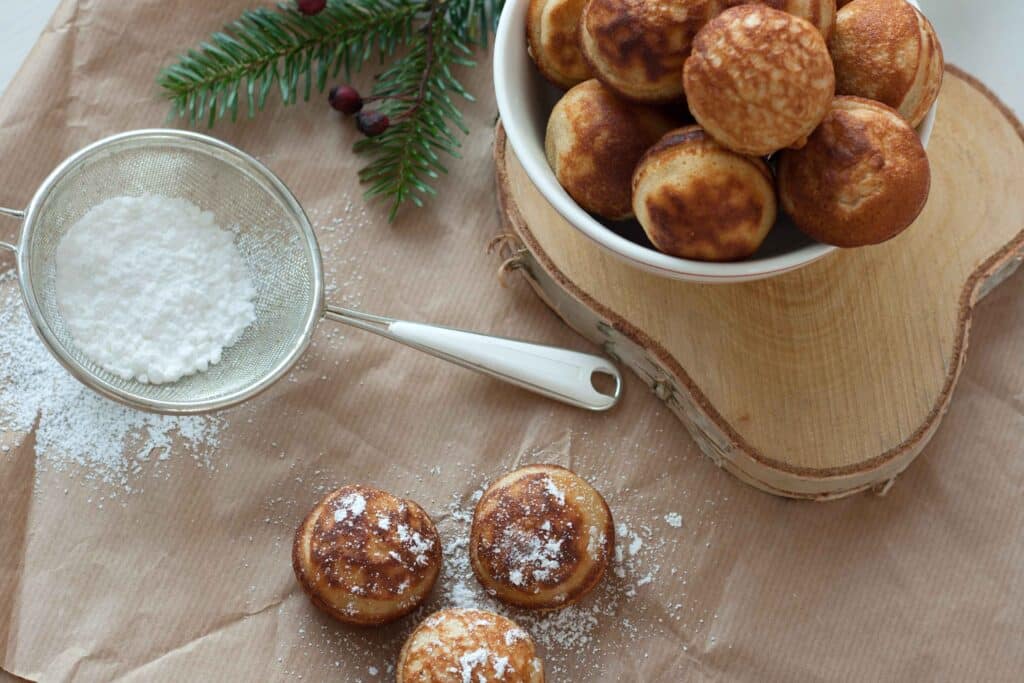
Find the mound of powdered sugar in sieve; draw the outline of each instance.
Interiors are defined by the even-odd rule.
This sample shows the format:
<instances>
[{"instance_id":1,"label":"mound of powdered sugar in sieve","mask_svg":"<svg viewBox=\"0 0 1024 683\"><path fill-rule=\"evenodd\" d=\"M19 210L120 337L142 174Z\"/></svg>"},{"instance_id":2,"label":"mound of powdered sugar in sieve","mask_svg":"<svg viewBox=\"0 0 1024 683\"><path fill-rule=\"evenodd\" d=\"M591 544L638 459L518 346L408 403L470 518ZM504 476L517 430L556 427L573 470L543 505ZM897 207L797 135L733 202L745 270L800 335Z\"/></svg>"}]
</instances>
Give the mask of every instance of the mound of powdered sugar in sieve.
<instances>
[{"instance_id":1,"label":"mound of powdered sugar in sieve","mask_svg":"<svg viewBox=\"0 0 1024 683\"><path fill-rule=\"evenodd\" d=\"M137 197L114 197L96 205L72 226L56 249L56 294L58 306L74 340L83 353L105 369L121 377L151 383L174 382L187 375L204 371L221 360L222 351L236 342L255 317L255 291L245 263L234 242L232 233L218 227L212 214L183 199L148 195Z\"/></svg>"}]
</instances>

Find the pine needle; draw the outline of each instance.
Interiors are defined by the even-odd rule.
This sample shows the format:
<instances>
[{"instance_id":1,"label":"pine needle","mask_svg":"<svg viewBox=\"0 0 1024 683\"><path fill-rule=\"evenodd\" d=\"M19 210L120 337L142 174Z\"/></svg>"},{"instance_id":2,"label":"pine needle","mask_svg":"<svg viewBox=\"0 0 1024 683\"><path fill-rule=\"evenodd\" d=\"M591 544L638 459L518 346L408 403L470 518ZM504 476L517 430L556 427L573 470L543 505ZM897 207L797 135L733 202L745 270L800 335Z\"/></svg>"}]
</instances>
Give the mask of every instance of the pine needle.
<instances>
[{"instance_id":1,"label":"pine needle","mask_svg":"<svg viewBox=\"0 0 1024 683\"><path fill-rule=\"evenodd\" d=\"M279 5L277 11L264 8L245 11L241 17L161 71L157 80L172 104L172 114L187 119L192 126L210 125L227 116L234 122L243 108L250 118L263 109L275 91L286 106L311 97L313 91L322 92L343 70L347 79L375 57L392 61L375 82L374 95L385 97L379 108L393 122L381 136L359 140L354 148L372 158L359 177L368 187L366 196L390 199L389 221L406 201L420 207L426 198L436 194L431 182L447 171L442 156L457 158L462 136L468 132L454 99L473 99L453 74L457 68L474 66L470 46L487 47L504 0L329 0L326 10L314 16L302 16L291 3Z\"/></svg>"}]
</instances>

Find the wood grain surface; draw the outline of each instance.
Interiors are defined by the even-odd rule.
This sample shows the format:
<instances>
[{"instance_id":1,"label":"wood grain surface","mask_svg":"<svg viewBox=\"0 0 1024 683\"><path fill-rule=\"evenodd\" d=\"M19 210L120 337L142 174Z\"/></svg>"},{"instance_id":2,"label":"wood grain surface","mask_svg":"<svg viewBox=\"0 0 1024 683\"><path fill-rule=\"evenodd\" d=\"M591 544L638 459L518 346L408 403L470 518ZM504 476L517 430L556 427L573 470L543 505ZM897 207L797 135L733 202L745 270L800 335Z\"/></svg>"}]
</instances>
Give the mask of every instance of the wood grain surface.
<instances>
[{"instance_id":1,"label":"wood grain surface","mask_svg":"<svg viewBox=\"0 0 1024 683\"><path fill-rule=\"evenodd\" d=\"M506 230L515 234L531 253L521 255L529 277L556 308L581 307L594 318L574 313L582 332L605 342L633 342L639 349L618 354L635 369L649 361L666 376L661 392L710 456L747 481L777 494L816 498L836 497L884 483L904 469L930 439L949 401L964 359L973 304L1019 264L1024 246L1024 140L1020 124L995 96L970 76L952 67L946 74L930 149L932 192L923 214L906 233L880 246L839 252L796 272L751 284L705 285L668 280L632 268L578 233L540 197L499 132L496 157Z\"/></svg>"}]
</instances>

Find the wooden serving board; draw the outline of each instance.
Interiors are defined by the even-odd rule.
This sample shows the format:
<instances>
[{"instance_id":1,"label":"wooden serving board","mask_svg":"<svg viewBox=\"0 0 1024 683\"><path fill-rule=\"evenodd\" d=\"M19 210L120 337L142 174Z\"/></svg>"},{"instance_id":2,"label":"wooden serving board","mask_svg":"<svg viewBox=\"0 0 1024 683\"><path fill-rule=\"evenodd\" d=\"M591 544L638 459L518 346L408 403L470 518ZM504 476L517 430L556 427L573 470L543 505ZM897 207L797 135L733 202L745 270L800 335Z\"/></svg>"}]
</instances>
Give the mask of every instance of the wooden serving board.
<instances>
[{"instance_id":1,"label":"wooden serving board","mask_svg":"<svg viewBox=\"0 0 1024 683\"><path fill-rule=\"evenodd\" d=\"M798 271L760 282L724 285L703 285L665 279L630 267L582 235L561 218L532 185L498 127L495 156L504 236L505 269L518 268L545 302L570 325L634 370L681 419L701 448L715 462L750 484L772 493L797 498L830 499L873 488L883 492L926 446L948 405L963 363L974 303L1014 271L1024 256L1024 128L990 91L968 75L952 67L947 72L929 152L932 171L931 199L918 221L900 237L877 247L841 251Z\"/></svg>"}]
</instances>

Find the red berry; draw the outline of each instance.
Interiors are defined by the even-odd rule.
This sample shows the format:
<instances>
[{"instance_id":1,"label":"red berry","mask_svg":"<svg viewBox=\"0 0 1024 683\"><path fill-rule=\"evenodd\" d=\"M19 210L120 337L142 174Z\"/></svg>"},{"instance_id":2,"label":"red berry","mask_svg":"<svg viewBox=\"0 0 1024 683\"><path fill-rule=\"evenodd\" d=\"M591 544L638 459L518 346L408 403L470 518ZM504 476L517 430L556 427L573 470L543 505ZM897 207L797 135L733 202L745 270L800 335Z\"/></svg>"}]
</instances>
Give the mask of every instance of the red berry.
<instances>
[{"instance_id":1,"label":"red berry","mask_svg":"<svg viewBox=\"0 0 1024 683\"><path fill-rule=\"evenodd\" d=\"M318 14L325 9L328 0L297 0L297 9L304 15L309 16Z\"/></svg>"},{"instance_id":2,"label":"red berry","mask_svg":"<svg viewBox=\"0 0 1024 683\"><path fill-rule=\"evenodd\" d=\"M336 86L331 89L329 95L329 102L333 108L347 115L352 115L357 113L363 108L363 101L359 93L355 89L350 86Z\"/></svg>"},{"instance_id":3,"label":"red berry","mask_svg":"<svg viewBox=\"0 0 1024 683\"><path fill-rule=\"evenodd\" d=\"M384 113L374 110L360 112L356 118L356 125L358 130L365 135L369 137L373 137L381 134L389 127L389 119Z\"/></svg>"}]
</instances>

